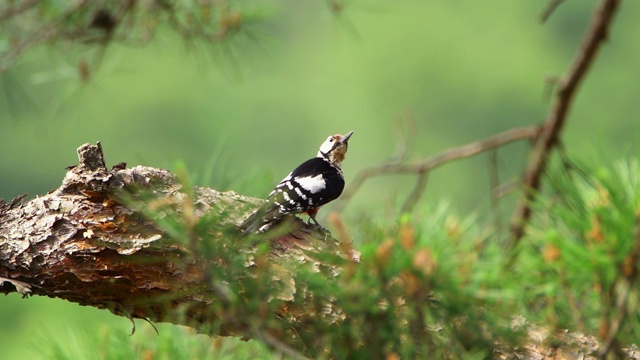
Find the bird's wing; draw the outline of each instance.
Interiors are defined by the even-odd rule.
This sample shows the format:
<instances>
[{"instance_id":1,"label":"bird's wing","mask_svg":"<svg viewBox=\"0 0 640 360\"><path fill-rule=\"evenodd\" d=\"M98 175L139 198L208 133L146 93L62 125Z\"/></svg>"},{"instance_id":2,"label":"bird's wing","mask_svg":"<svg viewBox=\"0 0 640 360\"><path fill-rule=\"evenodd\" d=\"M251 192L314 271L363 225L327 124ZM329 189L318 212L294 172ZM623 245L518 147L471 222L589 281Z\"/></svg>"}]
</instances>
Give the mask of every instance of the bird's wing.
<instances>
[{"instance_id":1,"label":"bird's wing","mask_svg":"<svg viewBox=\"0 0 640 360\"><path fill-rule=\"evenodd\" d=\"M265 225L269 227L286 216L301 213L321 206L337 198L341 193L344 187L344 180L340 170L332 166L326 161L320 158L313 158L303 163L295 169L280 182L269 195L267 202L241 224L245 233L257 231Z\"/></svg>"}]
</instances>

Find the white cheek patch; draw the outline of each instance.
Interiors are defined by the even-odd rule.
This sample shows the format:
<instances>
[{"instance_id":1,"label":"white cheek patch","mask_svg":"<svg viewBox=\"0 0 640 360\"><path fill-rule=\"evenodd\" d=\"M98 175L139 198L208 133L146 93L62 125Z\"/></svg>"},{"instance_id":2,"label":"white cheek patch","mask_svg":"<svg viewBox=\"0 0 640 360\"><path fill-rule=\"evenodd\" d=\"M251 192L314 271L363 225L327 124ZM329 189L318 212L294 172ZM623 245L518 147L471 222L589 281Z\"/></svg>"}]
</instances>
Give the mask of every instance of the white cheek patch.
<instances>
[{"instance_id":1,"label":"white cheek patch","mask_svg":"<svg viewBox=\"0 0 640 360\"><path fill-rule=\"evenodd\" d=\"M309 192L313 194L320 192L326 188L326 182L321 174L313 177L307 176L309 177L301 177L294 180L304 189Z\"/></svg>"},{"instance_id":2,"label":"white cheek patch","mask_svg":"<svg viewBox=\"0 0 640 360\"><path fill-rule=\"evenodd\" d=\"M335 140L332 141L333 137L331 135L321 146L318 153L317 157L321 157L323 156L322 153L327 154L331 151L334 145Z\"/></svg>"}]
</instances>

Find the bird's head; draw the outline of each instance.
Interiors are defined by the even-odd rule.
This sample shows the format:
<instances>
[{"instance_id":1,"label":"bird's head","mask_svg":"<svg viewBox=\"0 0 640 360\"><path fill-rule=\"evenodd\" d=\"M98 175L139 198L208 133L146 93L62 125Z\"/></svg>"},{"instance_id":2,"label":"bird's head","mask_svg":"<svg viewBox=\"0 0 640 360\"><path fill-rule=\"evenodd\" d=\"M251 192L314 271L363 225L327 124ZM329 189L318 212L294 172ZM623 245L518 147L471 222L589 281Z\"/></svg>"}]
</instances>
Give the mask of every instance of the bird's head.
<instances>
[{"instance_id":1,"label":"bird's head","mask_svg":"<svg viewBox=\"0 0 640 360\"><path fill-rule=\"evenodd\" d=\"M321 146L318 152L317 156L324 158L328 160L337 167L341 167L341 164L345 157L348 147L348 140L354 132L352 131L344 135L337 134L328 137Z\"/></svg>"}]
</instances>

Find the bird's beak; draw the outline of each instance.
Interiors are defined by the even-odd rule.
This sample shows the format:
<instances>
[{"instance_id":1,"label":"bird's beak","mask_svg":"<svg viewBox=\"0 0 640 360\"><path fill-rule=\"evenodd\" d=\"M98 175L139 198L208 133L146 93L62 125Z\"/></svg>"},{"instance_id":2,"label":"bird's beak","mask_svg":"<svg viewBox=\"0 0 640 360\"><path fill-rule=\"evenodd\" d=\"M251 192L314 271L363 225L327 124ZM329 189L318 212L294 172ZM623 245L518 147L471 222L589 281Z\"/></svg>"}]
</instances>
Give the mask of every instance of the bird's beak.
<instances>
[{"instance_id":1,"label":"bird's beak","mask_svg":"<svg viewBox=\"0 0 640 360\"><path fill-rule=\"evenodd\" d=\"M339 142L343 143L347 143L349 138L351 137L354 132L352 131L350 131L350 132L343 136L339 141Z\"/></svg>"}]
</instances>

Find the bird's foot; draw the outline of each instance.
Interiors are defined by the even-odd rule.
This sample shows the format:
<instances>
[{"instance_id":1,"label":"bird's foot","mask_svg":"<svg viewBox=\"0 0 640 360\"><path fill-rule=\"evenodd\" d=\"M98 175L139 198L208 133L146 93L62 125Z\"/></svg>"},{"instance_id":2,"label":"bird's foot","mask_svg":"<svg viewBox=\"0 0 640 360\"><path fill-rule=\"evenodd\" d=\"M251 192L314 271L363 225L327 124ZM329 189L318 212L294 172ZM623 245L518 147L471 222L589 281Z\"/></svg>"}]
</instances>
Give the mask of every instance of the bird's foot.
<instances>
[{"instance_id":1,"label":"bird's foot","mask_svg":"<svg viewBox=\"0 0 640 360\"><path fill-rule=\"evenodd\" d=\"M327 229L321 225L316 221L314 220L312 223L312 218L311 218L307 221L307 225L309 226L316 231L323 233L324 236L325 234L325 240L327 236L331 237L331 232Z\"/></svg>"}]
</instances>

